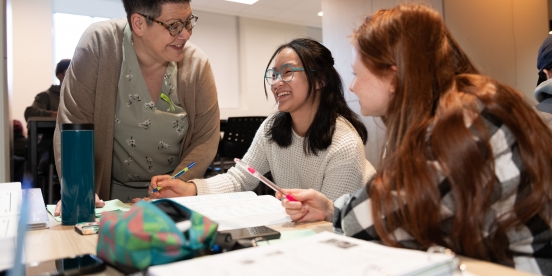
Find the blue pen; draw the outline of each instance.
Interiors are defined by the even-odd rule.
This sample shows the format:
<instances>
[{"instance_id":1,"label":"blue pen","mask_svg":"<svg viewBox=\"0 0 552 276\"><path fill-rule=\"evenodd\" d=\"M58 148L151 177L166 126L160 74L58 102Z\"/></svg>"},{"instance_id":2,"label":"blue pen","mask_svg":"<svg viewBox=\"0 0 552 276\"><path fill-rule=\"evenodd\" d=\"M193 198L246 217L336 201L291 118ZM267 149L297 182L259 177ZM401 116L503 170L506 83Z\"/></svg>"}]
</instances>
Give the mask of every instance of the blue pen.
<instances>
[{"instance_id":1,"label":"blue pen","mask_svg":"<svg viewBox=\"0 0 552 276\"><path fill-rule=\"evenodd\" d=\"M193 162L192 163L188 165L188 166L184 168L180 171L172 176L169 180L175 179L176 178L180 176L186 172L196 164L197 163ZM163 188L158 186L158 187L152 190L152 192L157 192Z\"/></svg>"}]
</instances>

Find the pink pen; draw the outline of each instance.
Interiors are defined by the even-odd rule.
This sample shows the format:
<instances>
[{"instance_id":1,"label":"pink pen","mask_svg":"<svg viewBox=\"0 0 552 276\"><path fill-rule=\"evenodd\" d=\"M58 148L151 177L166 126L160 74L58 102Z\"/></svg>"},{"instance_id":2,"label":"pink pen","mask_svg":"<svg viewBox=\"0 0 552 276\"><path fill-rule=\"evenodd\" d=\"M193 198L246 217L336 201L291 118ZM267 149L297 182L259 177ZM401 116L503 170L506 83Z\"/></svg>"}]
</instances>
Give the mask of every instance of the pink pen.
<instances>
[{"instance_id":1,"label":"pink pen","mask_svg":"<svg viewBox=\"0 0 552 276\"><path fill-rule=\"evenodd\" d=\"M241 166L245 169L252 175L268 186L275 191L280 193L284 195L289 201L298 201L291 196L291 195L284 193L280 187L279 187L274 183L251 167L241 160L237 158L234 159L234 160L236 164L240 165Z\"/></svg>"}]
</instances>

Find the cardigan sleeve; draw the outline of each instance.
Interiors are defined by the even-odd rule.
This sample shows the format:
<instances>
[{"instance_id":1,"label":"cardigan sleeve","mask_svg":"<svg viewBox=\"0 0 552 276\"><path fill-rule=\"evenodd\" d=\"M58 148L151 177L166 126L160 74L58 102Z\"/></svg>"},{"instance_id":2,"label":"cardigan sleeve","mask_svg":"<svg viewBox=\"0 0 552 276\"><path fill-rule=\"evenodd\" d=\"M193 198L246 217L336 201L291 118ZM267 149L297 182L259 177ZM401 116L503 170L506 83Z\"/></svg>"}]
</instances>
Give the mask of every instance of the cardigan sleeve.
<instances>
[{"instance_id":1,"label":"cardigan sleeve","mask_svg":"<svg viewBox=\"0 0 552 276\"><path fill-rule=\"evenodd\" d=\"M220 139L220 114L217 96L217 91L210 63L206 57L195 59L191 55L184 58L187 59L192 59L194 69L180 67L179 70L190 70L191 74L185 77L188 81L193 83L187 85L184 92L186 96L195 100L185 99L186 104L185 106L189 114L191 123L183 147L181 151L181 159L179 164L174 171L176 173L194 161L196 163L194 169L178 178L184 181L196 178L201 178L215 157ZM189 91L194 91L192 96Z\"/></svg>"},{"instance_id":2,"label":"cardigan sleeve","mask_svg":"<svg viewBox=\"0 0 552 276\"><path fill-rule=\"evenodd\" d=\"M92 24L83 34L77 45L72 59L61 87L56 130L54 136L54 150L58 174L62 176L61 167L61 158L60 123L93 123L95 127L94 135L95 177L95 189L100 197L106 199L110 198L114 121L115 105L122 58L122 46L123 31L127 19L115 19L113 20L103 21Z\"/></svg>"},{"instance_id":3,"label":"cardigan sleeve","mask_svg":"<svg viewBox=\"0 0 552 276\"><path fill-rule=\"evenodd\" d=\"M99 68L98 64L99 54L98 36L95 28L92 26L85 31L78 44L62 84L60 95L60 103L58 109L57 123L54 135L54 151L57 170L61 177L61 150L60 125L66 123L94 123L94 111L97 76Z\"/></svg>"}]
</instances>

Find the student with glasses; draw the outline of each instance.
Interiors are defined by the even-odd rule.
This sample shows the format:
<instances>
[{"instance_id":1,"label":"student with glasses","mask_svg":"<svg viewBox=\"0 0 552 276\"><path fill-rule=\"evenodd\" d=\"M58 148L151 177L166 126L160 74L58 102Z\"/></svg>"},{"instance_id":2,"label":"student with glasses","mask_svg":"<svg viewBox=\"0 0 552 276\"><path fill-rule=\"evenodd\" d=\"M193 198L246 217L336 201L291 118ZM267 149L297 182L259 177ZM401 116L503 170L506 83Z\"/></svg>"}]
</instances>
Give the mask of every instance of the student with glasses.
<instances>
[{"instance_id":1,"label":"student with glasses","mask_svg":"<svg viewBox=\"0 0 552 276\"><path fill-rule=\"evenodd\" d=\"M347 105L344 98L341 78L334 67L334 60L329 50L321 44L311 39L296 39L280 46L269 60L265 74L265 92L268 98L267 85L278 106L278 112L268 117L259 128L250 148L242 160L262 174L271 172L276 184L284 188L311 189L321 192L330 199L335 199L346 191L352 192L361 187L375 174L375 169L365 158L364 147L367 137L367 130ZM169 175L153 177L150 187L151 198L172 197L253 190L260 182L240 166L235 166L226 173L206 179L194 179L187 183L180 179L171 180ZM164 187L157 192L151 192L158 187Z\"/></svg>"},{"instance_id":2,"label":"student with glasses","mask_svg":"<svg viewBox=\"0 0 552 276\"><path fill-rule=\"evenodd\" d=\"M180 177L183 181L203 176L208 166L215 156L220 135L217 93L211 67L206 55L197 47L188 42L198 18L192 11L189 0L122 0L128 18L105 21L93 24L84 33L77 47L63 85L57 123L95 123L95 188L101 199L127 199L147 196L150 179L155 175L172 174L193 162L197 165L193 169ZM58 172L60 169L60 133L57 127L55 149Z\"/></svg>"}]
</instances>

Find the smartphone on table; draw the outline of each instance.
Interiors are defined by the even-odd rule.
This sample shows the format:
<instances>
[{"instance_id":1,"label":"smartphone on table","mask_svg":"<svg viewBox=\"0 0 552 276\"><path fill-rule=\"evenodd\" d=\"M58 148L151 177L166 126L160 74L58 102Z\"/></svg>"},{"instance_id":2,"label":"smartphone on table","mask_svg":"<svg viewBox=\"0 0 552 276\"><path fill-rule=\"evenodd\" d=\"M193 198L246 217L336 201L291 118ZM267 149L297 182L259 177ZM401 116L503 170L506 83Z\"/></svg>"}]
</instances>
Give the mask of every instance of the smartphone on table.
<instances>
[{"instance_id":1,"label":"smartphone on table","mask_svg":"<svg viewBox=\"0 0 552 276\"><path fill-rule=\"evenodd\" d=\"M93 254L86 254L68 258L57 259L36 263L30 263L26 265L26 276L39 275L81 275L101 272L101 271L105 270L106 266L102 260Z\"/></svg>"},{"instance_id":2,"label":"smartphone on table","mask_svg":"<svg viewBox=\"0 0 552 276\"><path fill-rule=\"evenodd\" d=\"M235 240L249 239L262 238L265 240L276 239L280 238L280 232L265 226L259 226L257 227L252 227L236 229L219 231L219 233L224 234L230 234L232 240L237 241Z\"/></svg>"}]
</instances>

